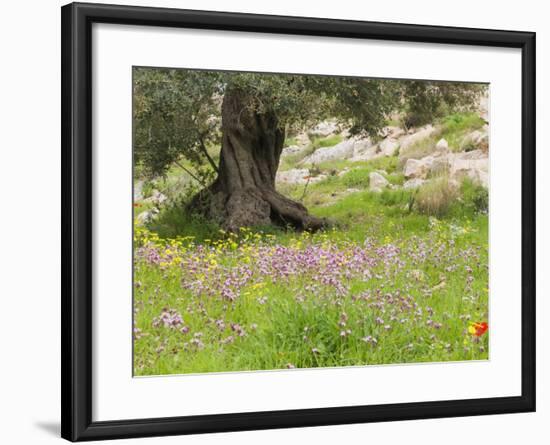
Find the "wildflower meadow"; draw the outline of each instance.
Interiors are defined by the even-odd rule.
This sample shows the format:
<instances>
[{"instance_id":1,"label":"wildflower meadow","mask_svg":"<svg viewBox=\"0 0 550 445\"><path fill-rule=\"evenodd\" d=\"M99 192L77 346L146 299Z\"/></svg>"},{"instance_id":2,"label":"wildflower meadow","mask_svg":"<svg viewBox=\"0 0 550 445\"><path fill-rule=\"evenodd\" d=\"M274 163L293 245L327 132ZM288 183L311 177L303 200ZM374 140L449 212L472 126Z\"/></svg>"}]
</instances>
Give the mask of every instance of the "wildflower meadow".
<instances>
[{"instance_id":1,"label":"wildflower meadow","mask_svg":"<svg viewBox=\"0 0 550 445\"><path fill-rule=\"evenodd\" d=\"M489 359L489 174L488 86L481 84L320 76L134 68L134 181L133 368L134 376L380 365Z\"/></svg>"},{"instance_id":2,"label":"wildflower meadow","mask_svg":"<svg viewBox=\"0 0 550 445\"><path fill-rule=\"evenodd\" d=\"M488 293L487 216L451 222L432 217L410 216L403 221L396 217L369 230L337 231L270 234L243 229L238 233L217 232L216 239L198 240L191 236L163 240L154 232L137 227L135 231L134 336L135 374L141 375L345 366L488 359L488 340L486 322L488 315Z\"/></svg>"}]
</instances>

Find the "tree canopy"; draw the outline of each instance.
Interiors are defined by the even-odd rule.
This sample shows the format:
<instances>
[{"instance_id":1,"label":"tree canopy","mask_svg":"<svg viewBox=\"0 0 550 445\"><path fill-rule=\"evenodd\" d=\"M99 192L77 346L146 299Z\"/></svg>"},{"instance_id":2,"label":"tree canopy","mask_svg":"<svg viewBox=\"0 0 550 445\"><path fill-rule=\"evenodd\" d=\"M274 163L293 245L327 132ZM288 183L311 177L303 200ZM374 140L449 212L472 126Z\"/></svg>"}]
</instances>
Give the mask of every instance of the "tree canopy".
<instances>
[{"instance_id":1,"label":"tree canopy","mask_svg":"<svg viewBox=\"0 0 550 445\"><path fill-rule=\"evenodd\" d=\"M349 128L351 134L362 134L374 136L386 125L391 114L398 112L404 115L404 125L417 126L430 122L444 110L472 107L484 87L478 84L450 82L421 81L287 74L274 74L147 68L134 68L134 151L135 163L146 176L162 175L170 165L183 157L193 164L195 175L204 178L216 173L219 167L207 148L221 145L221 105L226 94L238 94L250 113L274 116L277 127L292 131L313 125L328 118L336 119Z\"/></svg>"}]
</instances>

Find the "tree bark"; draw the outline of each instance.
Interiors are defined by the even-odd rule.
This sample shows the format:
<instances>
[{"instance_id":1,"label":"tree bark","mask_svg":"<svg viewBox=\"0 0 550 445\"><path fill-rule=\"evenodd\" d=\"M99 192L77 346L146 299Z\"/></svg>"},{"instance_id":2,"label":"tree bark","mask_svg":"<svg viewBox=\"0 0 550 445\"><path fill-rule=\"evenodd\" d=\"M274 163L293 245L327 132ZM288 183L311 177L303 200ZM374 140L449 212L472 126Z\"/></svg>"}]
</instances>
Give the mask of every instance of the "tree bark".
<instances>
[{"instance_id":1,"label":"tree bark","mask_svg":"<svg viewBox=\"0 0 550 445\"><path fill-rule=\"evenodd\" d=\"M285 226L290 225L297 229L314 231L326 226L326 220L311 216L303 205L282 195L275 190L275 178L284 142L284 130L279 127L276 116L268 113L257 113L250 105L250 98L245 94L237 92L226 92L222 105L222 145L217 179L211 186L199 192L191 202L192 210L218 222L227 230L236 231L241 227L259 226L274 224Z\"/></svg>"}]
</instances>

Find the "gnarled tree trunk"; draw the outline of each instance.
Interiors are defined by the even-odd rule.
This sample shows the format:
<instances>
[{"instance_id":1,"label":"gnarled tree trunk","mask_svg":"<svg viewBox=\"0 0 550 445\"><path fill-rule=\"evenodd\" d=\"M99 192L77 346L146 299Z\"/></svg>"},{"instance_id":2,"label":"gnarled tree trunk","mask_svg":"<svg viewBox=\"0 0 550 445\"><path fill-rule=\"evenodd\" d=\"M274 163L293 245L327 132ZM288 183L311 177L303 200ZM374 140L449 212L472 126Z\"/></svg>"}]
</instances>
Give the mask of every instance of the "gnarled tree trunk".
<instances>
[{"instance_id":1,"label":"gnarled tree trunk","mask_svg":"<svg viewBox=\"0 0 550 445\"><path fill-rule=\"evenodd\" d=\"M193 210L219 222L226 230L235 231L242 227L274 224L283 225L291 225L298 229L317 231L327 224L325 220L311 216L303 205L287 198L275 190L275 178L284 142L284 130L280 128L274 115L257 113L249 105L249 99L245 94L236 92L227 92L224 97L222 105L222 143L218 176L214 183L195 197L191 204Z\"/></svg>"}]
</instances>

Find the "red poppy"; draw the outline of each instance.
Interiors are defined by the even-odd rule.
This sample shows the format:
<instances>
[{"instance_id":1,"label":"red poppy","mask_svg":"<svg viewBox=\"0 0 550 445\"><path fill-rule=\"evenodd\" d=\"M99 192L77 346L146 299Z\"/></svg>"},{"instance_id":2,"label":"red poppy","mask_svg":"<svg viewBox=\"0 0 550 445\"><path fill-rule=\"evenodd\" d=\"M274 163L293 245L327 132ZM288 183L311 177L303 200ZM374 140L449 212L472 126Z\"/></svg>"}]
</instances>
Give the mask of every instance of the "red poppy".
<instances>
[{"instance_id":1,"label":"red poppy","mask_svg":"<svg viewBox=\"0 0 550 445\"><path fill-rule=\"evenodd\" d=\"M140 207L143 205L140 203L134 202L133 205L135 207Z\"/></svg>"},{"instance_id":2,"label":"red poppy","mask_svg":"<svg viewBox=\"0 0 550 445\"><path fill-rule=\"evenodd\" d=\"M483 335L484 334L485 334L488 329L488 323L486 322L475 322L477 323L472 323L469 328L469 332L473 335L478 337Z\"/></svg>"}]
</instances>

